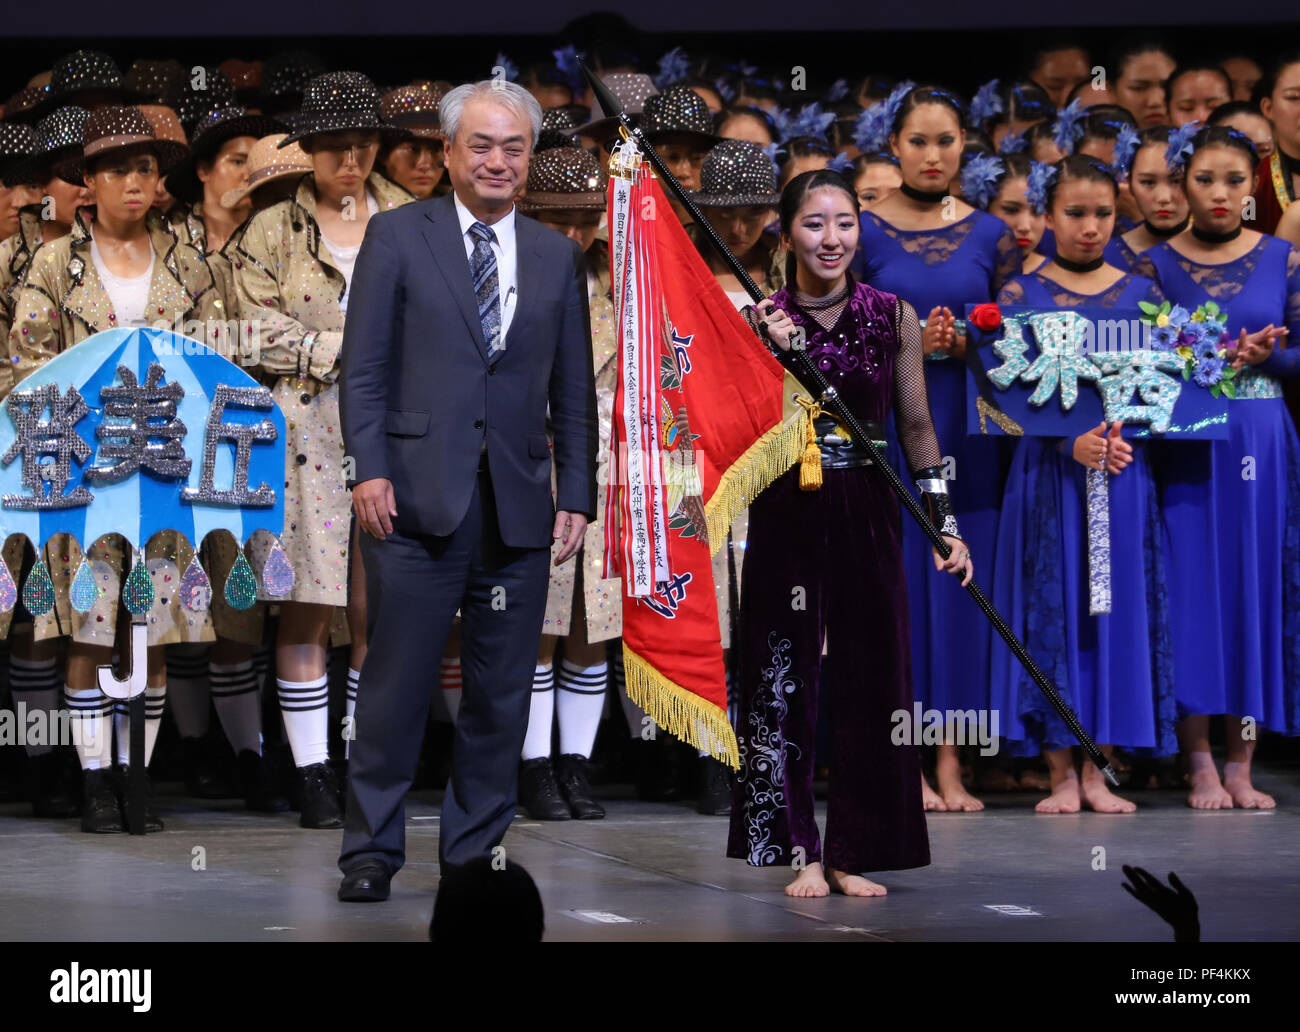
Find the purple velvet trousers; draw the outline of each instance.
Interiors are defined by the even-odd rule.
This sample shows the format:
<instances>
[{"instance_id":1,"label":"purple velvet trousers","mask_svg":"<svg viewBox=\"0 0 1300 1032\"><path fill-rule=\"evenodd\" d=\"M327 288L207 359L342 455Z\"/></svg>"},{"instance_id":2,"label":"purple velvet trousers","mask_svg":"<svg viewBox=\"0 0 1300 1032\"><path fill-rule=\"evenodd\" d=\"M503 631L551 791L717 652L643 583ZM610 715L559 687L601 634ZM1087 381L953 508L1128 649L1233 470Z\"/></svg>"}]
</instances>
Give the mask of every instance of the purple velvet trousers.
<instances>
[{"instance_id":1,"label":"purple velvet trousers","mask_svg":"<svg viewBox=\"0 0 1300 1032\"><path fill-rule=\"evenodd\" d=\"M737 729L742 769L735 780L727 855L761 867L823 860L828 867L853 873L912 868L929 864L928 834L921 798L918 748L891 741L896 711L911 713L913 702L907 596L902 565L899 506L889 489L870 469L823 470L823 486L817 491L800 491L797 465L761 494L751 506L740 621L740 702ZM828 681L832 747L824 855L814 815L813 777L818 697L824 661L834 670Z\"/></svg>"}]
</instances>

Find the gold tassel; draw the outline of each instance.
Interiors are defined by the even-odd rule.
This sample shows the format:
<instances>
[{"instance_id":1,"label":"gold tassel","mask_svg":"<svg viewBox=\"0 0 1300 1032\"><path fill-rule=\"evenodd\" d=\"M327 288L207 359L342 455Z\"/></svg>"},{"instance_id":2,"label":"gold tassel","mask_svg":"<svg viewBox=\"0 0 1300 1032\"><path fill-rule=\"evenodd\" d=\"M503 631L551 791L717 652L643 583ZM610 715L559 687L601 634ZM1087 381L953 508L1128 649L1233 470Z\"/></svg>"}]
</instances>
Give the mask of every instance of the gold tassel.
<instances>
[{"instance_id":1,"label":"gold tassel","mask_svg":"<svg viewBox=\"0 0 1300 1032\"><path fill-rule=\"evenodd\" d=\"M649 662L632 651L624 641L623 650L626 691L629 699L645 710L659 728L699 749L706 750L717 759L735 770L739 770L739 752L738 743L725 711L664 677Z\"/></svg>"},{"instance_id":2,"label":"gold tassel","mask_svg":"<svg viewBox=\"0 0 1300 1032\"><path fill-rule=\"evenodd\" d=\"M799 486L802 491L818 491L822 486L821 456L816 437L815 420L822 413L819 404L804 399L796 395L794 400L803 407L807 413L807 424L805 444L800 459L800 475Z\"/></svg>"}]
</instances>

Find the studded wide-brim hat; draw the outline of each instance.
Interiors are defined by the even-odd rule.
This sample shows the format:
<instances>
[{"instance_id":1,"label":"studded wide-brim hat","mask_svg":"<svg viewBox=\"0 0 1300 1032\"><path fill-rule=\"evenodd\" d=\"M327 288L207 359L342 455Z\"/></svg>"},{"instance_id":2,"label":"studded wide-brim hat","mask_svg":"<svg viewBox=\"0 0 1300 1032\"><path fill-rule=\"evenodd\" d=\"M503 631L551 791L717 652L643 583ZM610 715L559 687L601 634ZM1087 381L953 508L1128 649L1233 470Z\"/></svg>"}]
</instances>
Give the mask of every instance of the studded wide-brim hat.
<instances>
[{"instance_id":1,"label":"studded wide-brim hat","mask_svg":"<svg viewBox=\"0 0 1300 1032\"><path fill-rule=\"evenodd\" d=\"M225 75L216 66L197 69L178 83L168 96L167 104L176 112L188 137L192 137L199 121L212 111L234 105L236 101L234 88Z\"/></svg>"},{"instance_id":2,"label":"studded wide-brim hat","mask_svg":"<svg viewBox=\"0 0 1300 1032\"><path fill-rule=\"evenodd\" d=\"M178 91L181 81L187 73L177 59L136 59L123 77L123 88L132 101L139 104L162 105Z\"/></svg>"},{"instance_id":3,"label":"studded wide-brim hat","mask_svg":"<svg viewBox=\"0 0 1300 1032\"><path fill-rule=\"evenodd\" d=\"M56 166L80 156L83 146L84 125L89 113L84 109L74 105L65 105L43 118L35 127L35 142L29 164L29 182L38 183L46 181Z\"/></svg>"},{"instance_id":4,"label":"studded wide-brim hat","mask_svg":"<svg viewBox=\"0 0 1300 1032\"><path fill-rule=\"evenodd\" d=\"M384 121L380 111L380 94L372 81L361 72L329 72L310 81L304 93L302 107L293 119L293 129L281 143L282 147L317 134L348 131L393 131Z\"/></svg>"},{"instance_id":5,"label":"studded wide-brim hat","mask_svg":"<svg viewBox=\"0 0 1300 1032\"><path fill-rule=\"evenodd\" d=\"M302 102L305 90L310 82L328 70L317 55L306 51L285 51L273 55L266 59L262 69L261 100L263 109L269 113L276 114L296 110Z\"/></svg>"},{"instance_id":6,"label":"studded wide-brim hat","mask_svg":"<svg viewBox=\"0 0 1300 1032\"><path fill-rule=\"evenodd\" d=\"M36 144L36 131L29 125L22 123L0 121L0 182L10 187L30 182L31 160Z\"/></svg>"},{"instance_id":7,"label":"studded wide-brim hat","mask_svg":"<svg viewBox=\"0 0 1300 1032\"><path fill-rule=\"evenodd\" d=\"M268 116L247 113L243 107L229 106L212 110L201 118L192 136L188 155L169 172L167 178L167 189L170 194L188 203L194 203L203 197L203 185L197 174L197 162L214 158L227 141L240 137L252 137L256 140L267 136L285 132L286 126L282 121Z\"/></svg>"},{"instance_id":8,"label":"studded wide-brim hat","mask_svg":"<svg viewBox=\"0 0 1300 1032\"><path fill-rule=\"evenodd\" d=\"M251 149L247 161L248 181L245 186L227 192L219 199L223 208L232 209L262 185L291 177L299 177L313 170L311 159L297 143L291 143L282 149L278 146L287 134L277 133L258 140Z\"/></svg>"},{"instance_id":9,"label":"studded wide-brim hat","mask_svg":"<svg viewBox=\"0 0 1300 1032\"><path fill-rule=\"evenodd\" d=\"M653 80L647 73L614 72L600 77L603 83L619 101L625 113L631 116L639 116L643 111L646 101L659 92ZM600 138L616 132L617 119L603 110L597 100L591 112L591 120L577 128L577 134Z\"/></svg>"},{"instance_id":10,"label":"studded wide-brim hat","mask_svg":"<svg viewBox=\"0 0 1300 1032\"><path fill-rule=\"evenodd\" d=\"M380 98L380 116L394 131L389 137L395 139L417 138L433 140L440 140L440 128L439 105L447 91L438 85L427 82L419 84L400 87L385 94Z\"/></svg>"},{"instance_id":11,"label":"studded wide-brim hat","mask_svg":"<svg viewBox=\"0 0 1300 1032\"><path fill-rule=\"evenodd\" d=\"M256 105L260 96L264 64L261 60L248 61L231 57L217 66L231 84L240 103L244 105Z\"/></svg>"},{"instance_id":12,"label":"studded wide-brim hat","mask_svg":"<svg viewBox=\"0 0 1300 1032\"><path fill-rule=\"evenodd\" d=\"M713 132L713 119L705 101L695 90L688 86L674 86L647 99L642 112L641 130L652 142L668 134L686 134L697 138L708 145L715 144L720 138Z\"/></svg>"},{"instance_id":13,"label":"studded wide-brim hat","mask_svg":"<svg viewBox=\"0 0 1300 1032\"><path fill-rule=\"evenodd\" d=\"M25 123L34 125L48 109L44 103L48 94L48 85L24 87L8 99L4 106L3 120Z\"/></svg>"},{"instance_id":14,"label":"studded wide-brim hat","mask_svg":"<svg viewBox=\"0 0 1300 1032\"><path fill-rule=\"evenodd\" d=\"M109 98L111 103L120 104L127 96L123 85L121 72L115 61L106 53L94 50L80 50L59 59L52 69L48 92L41 104L41 115L45 114L57 107L72 104L85 107L86 102L101 96Z\"/></svg>"},{"instance_id":15,"label":"studded wide-brim hat","mask_svg":"<svg viewBox=\"0 0 1300 1032\"><path fill-rule=\"evenodd\" d=\"M749 141L726 139L714 146L705 157L700 170L700 190L687 192L698 206L712 207L778 206L780 199L776 172L771 159L763 148Z\"/></svg>"},{"instance_id":16,"label":"studded wide-brim hat","mask_svg":"<svg viewBox=\"0 0 1300 1032\"><path fill-rule=\"evenodd\" d=\"M97 109L89 114L83 126L83 145L81 155L59 165L54 171L61 179L78 185L82 185L86 162L129 148L146 145L158 159L160 176L165 177L171 169L187 155L188 148L178 141L160 138L149 118L139 107L116 105Z\"/></svg>"},{"instance_id":17,"label":"studded wide-brim hat","mask_svg":"<svg viewBox=\"0 0 1300 1032\"><path fill-rule=\"evenodd\" d=\"M597 158L584 148L569 146L550 149L534 155L530 162L526 190L517 202L521 210L527 213L549 210L580 210L603 211L606 207L606 181Z\"/></svg>"}]
</instances>

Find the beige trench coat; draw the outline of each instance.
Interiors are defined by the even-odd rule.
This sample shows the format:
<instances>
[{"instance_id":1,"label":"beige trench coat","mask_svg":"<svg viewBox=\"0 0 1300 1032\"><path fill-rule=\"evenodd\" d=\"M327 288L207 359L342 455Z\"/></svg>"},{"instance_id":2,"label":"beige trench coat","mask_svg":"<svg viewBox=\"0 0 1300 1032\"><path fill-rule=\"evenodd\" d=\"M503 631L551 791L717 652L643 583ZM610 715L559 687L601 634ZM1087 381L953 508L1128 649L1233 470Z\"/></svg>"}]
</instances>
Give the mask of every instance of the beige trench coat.
<instances>
[{"instance_id":1,"label":"beige trench coat","mask_svg":"<svg viewBox=\"0 0 1300 1032\"><path fill-rule=\"evenodd\" d=\"M346 281L324 245L315 216L314 178L308 173L299 184L296 195L255 214L232 237L224 251L231 264L241 318L257 320L261 370L286 418L285 527L280 541L295 572L292 601L345 607L348 593L348 560L351 500L344 473L344 449L339 418L337 381L344 320L339 303ZM410 194L375 173L366 181L382 212L414 200Z\"/></svg>"},{"instance_id":2,"label":"beige trench coat","mask_svg":"<svg viewBox=\"0 0 1300 1032\"><path fill-rule=\"evenodd\" d=\"M101 331L117 328L116 312L91 259L90 248L94 206L79 209L70 234L35 250L18 293L8 342L16 381L20 381L57 355ZM34 619L35 640L68 635L83 644L114 645L120 588L125 566L125 541L115 535L80 544L67 535L54 535L41 552L55 586L56 608ZM162 218L151 212L147 223L156 258L147 301L145 318L174 328L187 322L225 319L224 306L203 255L178 241ZM212 623L208 613L193 613L179 604L176 594L180 578L194 552L179 534L161 532L146 547L147 564L155 586L155 603L147 618L150 645L213 639ZM71 610L69 587L83 557L83 548L102 590L96 605L86 615Z\"/></svg>"},{"instance_id":3,"label":"beige trench coat","mask_svg":"<svg viewBox=\"0 0 1300 1032\"><path fill-rule=\"evenodd\" d=\"M18 231L0 243L0 345L3 349L0 359L0 399L6 396L15 383L13 357L9 352L8 341L19 290L32 256L43 240L42 236L39 205L29 205L20 210Z\"/></svg>"}]
</instances>

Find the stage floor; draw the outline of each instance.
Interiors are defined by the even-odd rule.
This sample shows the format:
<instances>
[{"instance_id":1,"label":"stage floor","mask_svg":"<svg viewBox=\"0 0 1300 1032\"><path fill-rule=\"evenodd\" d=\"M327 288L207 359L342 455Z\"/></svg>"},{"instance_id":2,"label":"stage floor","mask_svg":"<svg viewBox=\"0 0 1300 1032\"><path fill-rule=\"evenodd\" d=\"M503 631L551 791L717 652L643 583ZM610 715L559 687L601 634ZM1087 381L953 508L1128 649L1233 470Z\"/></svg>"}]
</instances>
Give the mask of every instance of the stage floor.
<instances>
[{"instance_id":1,"label":"stage floor","mask_svg":"<svg viewBox=\"0 0 1300 1032\"><path fill-rule=\"evenodd\" d=\"M879 875L890 891L886 898L790 900L782 892L789 870L757 869L723 856L728 820L701 816L683 805L645 803L605 791L606 820L540 823L517 817L504 842L509 855L530 870L543 896L548 940L970 940L1172 940L1169 928L1122 889L1122 863L1143 866L1161 878L1175 870L1197 896L1204 940L1294 940L1300 927L1300 770L1278 767L1261 771L1256 784L1278 798L1278 811L1191 812L1181 791L1130 792L1141 808L1136 815L1035 816L1032 795L988 794L982 815L931 814L929 824L933 862L929 868ZM73 821L35 821L19 806L0 806L0 940L424 940L437 880L438 793L420 793L408 806L408 864L395 880L387 904L342 904L336 901L339 832L299 830L295 815L260 816L168 795L164 784L156 806L168 830L142 838L83 835Z\"/></svg>"}]
</instances>

